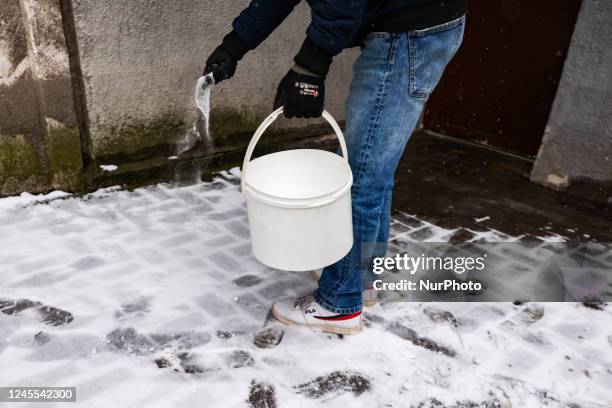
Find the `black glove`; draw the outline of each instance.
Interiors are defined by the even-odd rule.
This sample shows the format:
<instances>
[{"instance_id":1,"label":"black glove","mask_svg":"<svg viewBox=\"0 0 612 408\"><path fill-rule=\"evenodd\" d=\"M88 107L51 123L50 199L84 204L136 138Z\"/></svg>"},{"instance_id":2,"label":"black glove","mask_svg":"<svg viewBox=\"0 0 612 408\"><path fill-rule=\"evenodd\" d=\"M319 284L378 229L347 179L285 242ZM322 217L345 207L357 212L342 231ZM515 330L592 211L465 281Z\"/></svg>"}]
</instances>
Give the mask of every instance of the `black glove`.
<instances>
[{"instance_id":1,"label":"black glove","mask_svg":"<svg viewBox=\"0 0 612 408\"><path fill-rule=\"evenodd\" d=\"M278 87L274 103L274 111L283 105L284 109L284 116L288 118L313 118L320 117L324 109L325 85L324 78L313 75L299 73L291 69L281 81Z\"/></svg>"},{"instance_id":2,"label":"black glove","mask_svg":"<svg viewBox=\"0 0 612 408\"><path fill-rule=\"evenodd\" d=\"M247 46L234 31L233 31L224 37L222 44L215 49L208 59L205 66L204 75L206 75L212 72L216 83L218 83L233 76L236 70L237 64L238 62L249 50Z\"/></svg>"}]
</instances>

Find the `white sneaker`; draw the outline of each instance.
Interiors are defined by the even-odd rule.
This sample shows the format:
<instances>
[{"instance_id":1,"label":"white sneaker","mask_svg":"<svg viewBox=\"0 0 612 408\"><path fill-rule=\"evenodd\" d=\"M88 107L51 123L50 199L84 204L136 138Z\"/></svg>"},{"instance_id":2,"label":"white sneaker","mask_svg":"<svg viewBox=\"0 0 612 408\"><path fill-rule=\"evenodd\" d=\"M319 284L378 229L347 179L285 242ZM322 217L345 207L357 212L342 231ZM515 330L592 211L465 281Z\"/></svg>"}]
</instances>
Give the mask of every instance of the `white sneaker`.
<instances>
[{"instance_id":1,"label":"white sneaker","mask_svg":"<svg viewBox=\"0 0 612 408\"><path fill-rule=\"evenodd\" d=\"M378 294L376 290L372 289L365 289L362 294L363 300L363 305L366 307L370 307L375 306L378 302ZM311 275L312 279L317 283L321 277L322 273L322 269L312 270Z\"/></svg>"},{"instance_id":2,"label":"white sneaker","mask_svg":"<svg viewBox=\"0 0 612 408\"><path fill-rule=\"evenodd\" d=\"M345 314L339 314L328 311L317 303L312 295L308 295L295 299L295 298L280 300L273 305L272 312L274 317L283 323L290 325L304 326L313 329L331 333L347 335L357 333L362 329L361 320L361 311L355 313Z\"/></svg>"}]
</instances>

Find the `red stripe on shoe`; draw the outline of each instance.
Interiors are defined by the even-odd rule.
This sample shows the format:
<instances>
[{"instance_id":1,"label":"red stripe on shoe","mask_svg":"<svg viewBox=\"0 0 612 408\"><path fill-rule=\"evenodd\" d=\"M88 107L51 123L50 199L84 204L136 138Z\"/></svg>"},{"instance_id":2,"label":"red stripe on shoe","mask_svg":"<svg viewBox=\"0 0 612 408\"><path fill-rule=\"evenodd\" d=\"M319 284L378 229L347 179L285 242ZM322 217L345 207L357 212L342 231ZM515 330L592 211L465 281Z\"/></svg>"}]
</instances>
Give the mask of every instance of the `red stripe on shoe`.
<instances>
[{"instance_id":1,"label":"red stripe on shoe","mask_svg":"<svg viewBox=\"0 0 612 408\"><path fill-rule=\"evenodd\" d=\"M331 321L339 321L348 320L354 318L358 316L362 313L361 311L349 314L344 314L332 316L324 317L326 316L315 316L313 317L320 320Z\"/></svg>"}]
</instances>

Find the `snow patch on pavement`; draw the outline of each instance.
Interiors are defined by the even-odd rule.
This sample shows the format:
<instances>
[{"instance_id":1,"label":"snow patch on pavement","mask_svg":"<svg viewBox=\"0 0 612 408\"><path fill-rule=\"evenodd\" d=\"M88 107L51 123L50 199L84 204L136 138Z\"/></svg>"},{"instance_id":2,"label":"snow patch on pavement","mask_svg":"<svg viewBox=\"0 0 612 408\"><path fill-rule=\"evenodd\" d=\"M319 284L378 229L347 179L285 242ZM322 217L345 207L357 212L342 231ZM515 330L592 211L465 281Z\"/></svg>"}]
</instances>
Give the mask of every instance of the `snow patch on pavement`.
<instances>
[{"instance_id":1,"label":"snow patch on pavement","mask_svg":"<svg viewBox=\"0 0 612 408\"><path fill-rule=\"evenodd\" d=\"M272 302L280 297L299 295L315 288L309 274L279 272L261 265L251 256L247 217L239 189L239 170L231 169L210 182L181 187L164 184L128 191L114 186L80 198L57 192L44 196L25 195L0 200L0 384L77 386L79 407L204 407L320 407L364 406L379 407L599 407L612 405L612 312L607 305L598 310L571 303L387 303L366 309L364 332L354 336L327 335L276 323L269 313ZM449 240L459 229L449 230L406 214L396 213L392 226L392 247L401 248L402 242ZM521 240L496 230L465 232L493 242ZM60 323L53 317L70 315ZM546 240L563 239L547 235Z\"/></svg>"},{"instance_id":2,"label":"snow patch on pavement","mask_svg":"<svg viewBox=\"0 0 612 408\"><path fill-rule=\"evenodd\" d=\"M103 171L108 172L113 172L119 169L117 165L109 164L107 165L101 165L99 166Z\"/></svg>"},{"instance_id":3,"label":"snow patch on pavement","mask_svg":"<svg viewBox=\"0 0 612 408\"><path fill-rule=\"evenodd\" d=\"M43 203L47 203L54 200L66 198L72 196L72 194L60 191L54 191L49 193L36 195L25 192L18 196L2 198L0 200L0 211L9 211L13 209L25 207Z\"/></svg>"}]
</instances>

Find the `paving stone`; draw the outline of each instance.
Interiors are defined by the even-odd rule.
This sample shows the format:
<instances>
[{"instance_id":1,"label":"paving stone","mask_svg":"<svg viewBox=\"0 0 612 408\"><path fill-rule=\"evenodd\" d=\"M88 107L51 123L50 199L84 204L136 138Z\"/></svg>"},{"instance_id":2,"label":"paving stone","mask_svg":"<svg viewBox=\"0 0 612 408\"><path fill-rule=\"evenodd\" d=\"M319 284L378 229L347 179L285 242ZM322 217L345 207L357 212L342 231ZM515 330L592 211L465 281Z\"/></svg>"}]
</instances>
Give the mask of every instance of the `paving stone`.
<instances>
[{"instance_id":1,"label":"paving stone","mask_svg":"<svg viewBox=\"0 0 612 408\"><path fill-rule=\"evenodd\" d=\"M468 230L464 229L460 229L456 231L448 238L449 242L454 243L458 243L470 241L472 239L476 236L474 233Z\"/></svg>"},{"instance_id":2,"label":"paving stone","mask_svg":"<svg viewBox=\"0 0 612 408\"><path fill-rule=\"evenodd\" d=\"M234 305L214 294L208 293L194 299L197 304L204 310L212 315L217 317L230 316L236 313Z\"/></svg>"},{"instance_id":3,"label":"paving stone","mask_svg":"<svg viewBox=\"0 0 612 408\"><path fill-rule=\"evenodd\" d=\"M146 297L142 297L122 304L119 310L115 311L115 317L120 320L136 316L143 316L149 312L150 312L150 301Z\"/></svg>"},{"instance_id":4,"label":"paving stone","mask_svg":"<svg viewBox=\"0 0 612 408\"><path fill-rule=\"evenodd\" d=\"M255 286L262 282L264 280L260 277L255 275L245 275L238 278L233 281L237 286L247 288L245 287L250 287Z\"/></svg>"},{"instance_id":5,"label":"paving stone","mask_svg":"<svg viewBox=\"0 0 612 408\"><path fill-rule=\"evenodd\" d=\"M76 260L76 261L69 265L73 268L80 271L83 271L95 268L105 264L105 260L98 256L86 256Z\"/></svg>"},{"instance_id":6,"label":"paving stone","mask_svg":"<svg viewBox=\"0 0 612 408\"><path fill-rule=\"evenodd\" d=\"M239 220L233 220L224 224L224 226L232 232L238 237L243 238L248 238L250 233L248 225L245 220L237 221Z\"/></svg>"},{"instance_id":7,"label":"paving stone","mask_svg":"<svg viewBox=\"0 0 612 408\"><path fill-rule=\"evenodd\" d=\"M428 239L432 237L433 235L433 231L428 227L422 227L410 233L411 240L412 239L416 241L423 241Z\"/></svg>"},{"instance_id":8,"label":"paving stone","mask_svg":"<svg viewBox=\"0 0 612 408\"><path fill-rule=\"evenodd\" d=\"M187 244L196 240L197 236L196 234L189 232L183 232L173 237L166 239L162 240L161 246L170 248L175 247Z\"/></svg>"},{"instance_id":9,"label":"paving stone","mask_svg":"<svg viewBox=\"0 0 612 408\"><path fill-rule=\"evenodd\" d=\"M203 243L207 246L213 246L211 247L220 246L227 246L228 244L232 244L235 242L235 238L229 235L219 235Z\"/></svg>"}]
</instances>

